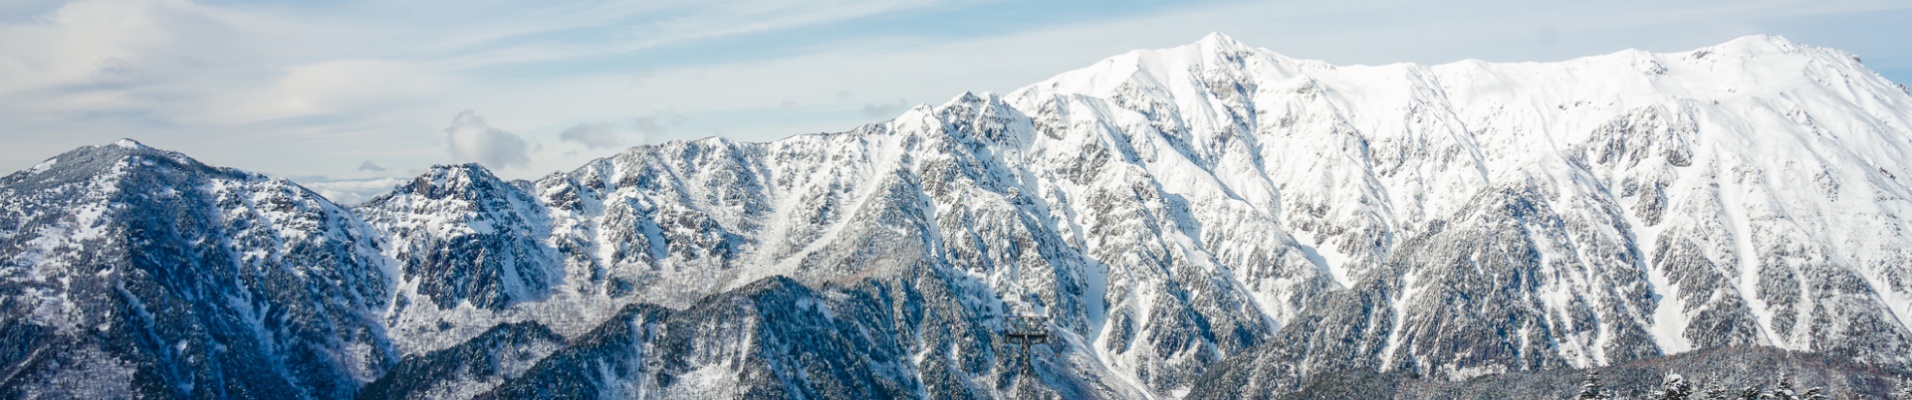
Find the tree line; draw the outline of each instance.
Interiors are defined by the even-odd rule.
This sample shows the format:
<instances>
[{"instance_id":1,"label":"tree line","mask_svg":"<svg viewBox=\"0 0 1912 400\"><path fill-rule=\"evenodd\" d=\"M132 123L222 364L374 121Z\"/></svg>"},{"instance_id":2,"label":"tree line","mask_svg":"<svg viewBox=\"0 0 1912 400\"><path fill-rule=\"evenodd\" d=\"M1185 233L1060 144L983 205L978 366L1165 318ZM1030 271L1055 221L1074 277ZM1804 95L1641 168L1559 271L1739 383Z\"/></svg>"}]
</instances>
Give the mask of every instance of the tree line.
<instances>
[{"instance_id":1,"label":"tree line","mask_svg":"<svg viewBox=\"0 0 1912 400\"><path fill-rule=\"evenodd\" d=\"M1689 380L1678 374L1667 375L1660 386L1650 391L1643 399L1650 400L1807 400L1858 399L1863 397L1850 393L1833 393L1820 386L1801 388L1795 384L1787 374L1781 373L1769 388L1751 384L1734 388L1714 383L1701 384ZM1599 371L1592 371L1586 377L1571 400L1618 400L1624 398L1603 383ZM1890 400L1912 400L1912 379L1901 379L1900 384L1890 392Z\"/></svg>"}]
</instances>

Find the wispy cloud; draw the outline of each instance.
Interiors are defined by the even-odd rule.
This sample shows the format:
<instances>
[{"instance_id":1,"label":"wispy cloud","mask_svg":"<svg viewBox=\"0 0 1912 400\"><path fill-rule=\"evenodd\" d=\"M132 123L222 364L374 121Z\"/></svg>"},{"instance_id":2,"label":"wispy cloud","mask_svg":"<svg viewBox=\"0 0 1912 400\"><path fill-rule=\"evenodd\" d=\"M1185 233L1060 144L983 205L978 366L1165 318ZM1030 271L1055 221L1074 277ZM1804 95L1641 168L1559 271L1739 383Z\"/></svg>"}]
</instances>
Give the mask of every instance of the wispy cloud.
<instances>
[{"instance_id":1,"label":"wispy cloud","mask_svg":"<svg viewBox=\"0 0 1912 400\"><path fill-rule=\"evenodd\" d=\"M906 99L899 99L893 103L871 103L863 105L861 112L865 117L878 118L893 116L897 113L908 108L910 105Z\"/></svg>"},{"instance_id":2,"label":"wispy cloud","mask_svg":"<svg viewBox=\"0 0 1912 400\"><path fill-rule=\"evenodd\" d=\"M517 135L489 126L484 119L468 110L459 113L445 130L450 152L455 160L464 161L475 161L493 168L502 168L528 165L529 159L530 145L522 138Z\"/></svg>"},{"instance_id":3,"label":"wispy cloud","mask_svg":"<svg viewBox=\"0 0 1912 400\"><path fill-rule=\"evenodd\" d=\"M614 147L619 143L618 136L615 130L615 124L606 122L579 124L567 129L560 133L560 140L579 143L591 148Z\"/></svg>"},{"instance_id":4,"label":"wispy cloud","mask_svg":"<svg viewBox=\"0 0 1912 400\"><path fill-rule=\"evenodd\" d=\"M682 126L688 120L686 116L667 111L661 111L651 115L633 118L632 123L637 133L641 135L640 142L646 142L653 138L663 137L668 134L672 127Z\"/></svg>"},{"instance_id":5,"label":"wispy cloud","mask_svg":"<svg viewBox=\"0 0 1912 400\"><path fill-rule=\"evenodd\" d=\"M491 0L455 0L233 3L189 0L30 0L0 5L0 140L0 171L23 168L66 149L131 135L214 162L284 175L377 175L447 161L480 161L524 176L574 167L604 148L719 132L739 140L768 140L796 133L841 130L895 116L911 104L883 99L944 99L966 91L1007 91L1127 50L1175 46L1214 30L1290 55L1339 63L1554 60L1634 47L1660 51L1685 50L1752 33L1777 33L1808 44L1846 48L1866 56L1867 64L1891 74L1912 74L1912 43L1897 39L1912 32L1897 21L1912 17L1911 2L1881 0L1827 1L1791 0L1657 2L1625 0L1595 4L1485 0L1433 3L1399 1L1325 2L1210 1L1178 2L1115 1L1102 3L923 0L751 0L729 3L677 0L610 2L567 0L527 5ZM455 135L442 118L466 110L484 110L474 129ZM363 159L390 170L340 171L339 160Z\"/></svg>"}]
</instances>

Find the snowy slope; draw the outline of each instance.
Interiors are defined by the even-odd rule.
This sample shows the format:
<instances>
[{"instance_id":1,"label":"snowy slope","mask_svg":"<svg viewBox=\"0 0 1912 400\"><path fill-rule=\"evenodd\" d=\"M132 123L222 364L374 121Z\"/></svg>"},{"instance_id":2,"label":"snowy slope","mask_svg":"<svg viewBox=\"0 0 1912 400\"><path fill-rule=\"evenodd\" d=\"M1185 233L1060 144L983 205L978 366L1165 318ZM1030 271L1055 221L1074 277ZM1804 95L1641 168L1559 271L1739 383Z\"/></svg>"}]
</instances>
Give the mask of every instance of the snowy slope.
<instances>
[{"instance_id":1,"label":"snowy slope","mask_svg":"<svg viewBox=\"0 0 1912 400\"><path fill-rule=\"evenodd\" d=\"M1371 277L1350 296L1323 302L1305 328L1285 331L1270 360L1319 368L1367 367L1457 378L1504 370L1598 365L1707 347L1748 343L1834 353L1867 361L1904 363L1908 354L1905 212L1907 187L1894 173L1908 168L1908 97L1842 51L1804 47L1776 37L1750 37L1683 54L1654 54L1632 51L1548 64L1491 64L1471 61L1437 66L1330 67L1242 47L1222 37L1211 37L1191 47L1125 55L1014 94L1039 100L1058 93L1113 97L1127 104L1173 103L1193 129L1194 158L1212 160L1217 171L1264 169L1281 193L1283 222L1327 259L1350 260L1329 270ZM1232 167L1226 142L1256 141L1263 164Z\"/></svg>"}]
</instances>

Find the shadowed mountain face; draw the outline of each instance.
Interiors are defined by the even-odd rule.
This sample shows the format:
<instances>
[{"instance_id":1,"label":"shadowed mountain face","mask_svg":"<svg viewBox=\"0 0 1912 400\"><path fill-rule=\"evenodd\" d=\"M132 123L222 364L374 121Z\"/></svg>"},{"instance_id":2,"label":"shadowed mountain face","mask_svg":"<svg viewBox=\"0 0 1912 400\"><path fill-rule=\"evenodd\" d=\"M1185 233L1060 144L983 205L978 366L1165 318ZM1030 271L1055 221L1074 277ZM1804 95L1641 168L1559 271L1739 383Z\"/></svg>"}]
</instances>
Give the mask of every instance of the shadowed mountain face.
<instances>
[{"instance_id":1,"label":"shadowed mountain face","mask_svg":"<svg viewBox=\"0 0 1912 400\"><path fill-rule=\"evenodd\" d=\"M0 233L0 317L8 318L0 361L0 391L56 391L77 381L62 374L133 376L100 388L174 396L238 397L237 392L285 389L312 397L893 397L1178 397L1221 385L1254 393L1284 393L1341 370L1449 381L1511 372L1596 367L1726 346L1768 346L1883 367L1912 362L1912 236L1904 229L1912 209L1912 98L1841 52L1757 36L1687 53L1622 52L1555 63L1337 66L1285 57L1216 35L1179 48L1132 52L1001 96L968 94L847 132L747 144L713 139L639 147L537 180L506 182L478 165L443 166L348 211L296 187L132 144L81 149L4 179ZM1032 375L1019 374L1017 348L999 337L1010 315L1046 314L1056 338L1035 350Z\"/></svg>"},{"instance_id":2,"label":"shadowed mountain face","mask_svg":"<svg viewBox=\"0 0 1912 400\"><path fill-rule=\"evenodd\" d=\"M363 381L379 376L398 357L376 316L393 295L389 266L378 250L380 238L355 215L292 183L240 171L206 166L179 154L125 142L70 151L29 170L0 178L0 253L0 319L6 345L0 361L0 397L296 397L333 398L352 395Z\"/></svg>"}]
</instances>

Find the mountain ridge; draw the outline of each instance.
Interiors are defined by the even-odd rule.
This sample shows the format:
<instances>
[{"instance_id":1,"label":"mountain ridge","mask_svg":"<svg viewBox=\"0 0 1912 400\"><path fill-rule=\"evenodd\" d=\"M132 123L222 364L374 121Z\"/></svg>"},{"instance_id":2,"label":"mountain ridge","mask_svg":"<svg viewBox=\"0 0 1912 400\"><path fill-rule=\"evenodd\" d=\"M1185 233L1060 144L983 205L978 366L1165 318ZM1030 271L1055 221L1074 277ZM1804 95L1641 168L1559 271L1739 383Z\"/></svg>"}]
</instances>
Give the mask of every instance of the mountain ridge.
<instances>
[{"instance_id":1,"label":"mountain ridge","mask_svg":"<svg viewBox=\"0 0 1912 400\"><path fill-rule=\"evenodd\" d=\"M298 189L334 227L317 236L277 228L279 237L352 245L317 263L343 273L367 295L334 307L373 321L354 339L380 351L332 375L353 377L302 396L332 397L371 382L459 382L455 391L382 384L379 396L537 396L536 387L596 388L573 396L756 394L1173 398L1214 382L1211 366L1228 364L1247 391L1290 392L1318 373L1354 369L1446 379L1608 365L1708 348L1762 344L1886 365L1911 363L1912 249L1906 223L1912 99L1846 53L1759 35L1684 53L1625 51L1552 63L1343 66L1289 58L1213 33L1189 46L1126 53L1003 95L967 93L848 131L749 143L713 138L640 146L531 181L503 181L479 165L438 166L388 193L346 210ZM1019 375L1018 350L998 337L1009 315L1046 314L1057 341L1038 349L1032 376ZM23 204L57 194L23 182L66 162L54 161L1 179L0 202ZM53 230L16 211L0 222L0 249L18 249ZM18 250L5 253L12 272L52 268ZM6 273L0 299L27 299L19 272ZM677 313L718 303L779 312ZM453 377L399 376L423 371L464 371ZM802 337L816 346L770 346ZM744 289L762 296L730 304Z\"/></svg>"}]
</instances>

